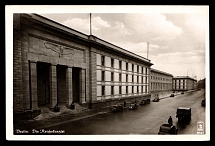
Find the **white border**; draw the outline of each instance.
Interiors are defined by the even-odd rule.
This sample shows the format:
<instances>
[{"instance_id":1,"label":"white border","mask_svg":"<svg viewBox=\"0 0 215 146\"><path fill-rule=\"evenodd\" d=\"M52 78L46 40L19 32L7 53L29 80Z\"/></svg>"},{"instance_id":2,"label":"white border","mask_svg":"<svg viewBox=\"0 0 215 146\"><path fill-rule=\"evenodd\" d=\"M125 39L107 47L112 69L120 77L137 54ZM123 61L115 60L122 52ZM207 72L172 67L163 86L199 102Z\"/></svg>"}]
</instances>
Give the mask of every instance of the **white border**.
<instances>
[{"instance_id":1,"label":"white border","mask_svg":"<svg viewBox=\"0 0 215 146\"><path fill-rule=\"evenodd\" d=\"M146 141L193 141L197 141L210 140L210 103L210 95L209 91L210 87L209 64L209 17L207 22L206 35L206 59L206 63L205 67L206 73L206 110L206 135L180 135L172 136L148 135L79 135L53 135L45 135L40 136L38 135L13 135L13 101L13 39L13 13L150 13L183 13L196 13L204 11L204 13L206 8L209 16L209 6L162 6L156 5L158 6L133 6L126 5L118 6L110 6L104 5L100 6L90 5L67 6L61 5L62 6L40 5L26 5L24 6L14 5L8 6L8 4L5 8L5 12L6 40L6 77L6 139L9 140L66 140L95 141Z\"/></svg>"}]
</instances>

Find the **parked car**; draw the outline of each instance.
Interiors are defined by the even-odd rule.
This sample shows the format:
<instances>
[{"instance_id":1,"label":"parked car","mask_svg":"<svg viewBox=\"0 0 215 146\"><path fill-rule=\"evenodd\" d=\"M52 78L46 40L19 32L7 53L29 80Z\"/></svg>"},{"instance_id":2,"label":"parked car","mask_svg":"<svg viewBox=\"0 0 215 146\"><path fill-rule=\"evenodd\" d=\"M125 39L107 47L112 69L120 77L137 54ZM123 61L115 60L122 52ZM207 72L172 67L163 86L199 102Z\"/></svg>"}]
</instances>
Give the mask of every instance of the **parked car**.
<instances>
[{"instance_id":1,"label":"parked car","mask_svg":"<svg viewBox=\"0 0 215 146\"><path fill-rule=\"evenodd\" d=\"M159 98L156 98L151 101L155 102L159 102Z\"/></svg>"},{"instance_id":2,"label":"parked car","mask_svg":"<svg viewBox=\"0 0 215 146\"><path fill-rule=\"evenodd\" d=\"M143 99L142 101L141 99L140 105L150 104L150 99Z\"/></svg>"},{"instance_id":3,"label":"parked car","mask_svg":"<svg viewBox=\"0 0 215 146\"><path fill-rule=\"evenodd\" d=\"M174 97L174 94L171 94L170 97Z\"/></svg>"},{"instance_id":4,"label":"parked car","mask_svg":"<svg viewBox=\"0 0 215 146\"><path fill-rule=\"evenodd\" d=\"M176 126L168 124L162 124L160 127L158 134L161 135L177 135L178 131L178 128Z\"/></svg>"},{"instance_id":5,"label":"parked car","mask_svg":"<svg viewBox=\"0 0 215 146\"><path fill-rule=\"evenodd\" d=\"M111 109L111 111L115 112L122 111L123 111L123 106L121 105L113 105Z\"/></svg>"},{"instance_id":6,"label":"parked car","mask_svg":"<svg viewBox=\"0 0 215 146\"><path fill-rule=\"evenodd\" d=\"M141 100L140 105L144 105L148 103L147 102L146 100Z\"/></svg>"},{"instance_id":7,"label":"parked car","mask_svg":"<svg viewBox=\"0 0 215 146\"><path fill-rule=\"evenodd\" d=\"M181 94L184 94L184 92L181 92Z\"/></svg>"},{"instance_id":8,"label":"parked car","mask_svg":"<svg viewBox=\"0 0 215 146\"><path fill-rule=\"evenodd\" d=\"M129 107L128 108L132 110L137 108L139 106L135 103L131 103Z\"/></svg>"},{"instance_id":9,"label":"parked car","mask_svg":"<svg viewBox=\"0 0 215 146\"><path fill-rule=\"evenodd\" d=\"M185 107L178 107L176 113L176 118L178 118L178 121L184 120L188 120L187 121L191 119L191 108Z\"/></svg>"},{"instance_id":10,"label":"parked car","mask_svg":"<svg viewBox=\"0 0 215 146\"><path fill-rule=\"evenodd\" d=\"M205 99L203 99L201 103L201 106L205 106Z\"/></svg>"}]
</instances>

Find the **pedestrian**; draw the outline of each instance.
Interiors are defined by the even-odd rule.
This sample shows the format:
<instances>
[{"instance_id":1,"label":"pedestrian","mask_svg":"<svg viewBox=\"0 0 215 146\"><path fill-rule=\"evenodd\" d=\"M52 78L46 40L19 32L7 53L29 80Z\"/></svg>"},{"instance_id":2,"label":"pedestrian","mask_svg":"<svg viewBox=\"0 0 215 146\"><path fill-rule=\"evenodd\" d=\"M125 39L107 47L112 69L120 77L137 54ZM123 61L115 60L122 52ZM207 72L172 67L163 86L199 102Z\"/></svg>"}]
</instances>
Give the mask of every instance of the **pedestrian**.
<instances>
[{"instance_id":1,"label":"pedestrian","mask_svg":"<svg viewBox=\"0 0 215 146\"><path fill-rule=\"evenodd\" d=\"M171 115L168 120L169 125L172 125L173 121L171 117Z\"/></svg>"},{"instance_id":2,"label":"pedestrian","mask_svg":"<svg viewBox=\"0 0 215 146\"><path fill-rule=\"evenodd\" d=\"M126 101L124 101L124 107L126 107Z\"/></svg>"}]
</instances>

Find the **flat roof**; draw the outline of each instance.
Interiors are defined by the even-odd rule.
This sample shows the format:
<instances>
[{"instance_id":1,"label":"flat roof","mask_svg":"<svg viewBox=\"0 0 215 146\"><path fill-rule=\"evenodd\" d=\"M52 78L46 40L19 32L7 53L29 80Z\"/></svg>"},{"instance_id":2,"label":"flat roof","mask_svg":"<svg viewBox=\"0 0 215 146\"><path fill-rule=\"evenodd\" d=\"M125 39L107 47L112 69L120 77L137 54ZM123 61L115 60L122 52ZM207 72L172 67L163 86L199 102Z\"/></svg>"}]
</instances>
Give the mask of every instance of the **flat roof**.
<instances>
[{"instance_id":1,"label":"flat roof","mask_svg":"<svg viewBox=\"0 0 215 146\"><path fill-rule=\"evenodd\" d=\"M189 79L197 81L197 79L192 78L188 76L175 76L177 77L173 77L173 79Z\"/></svg>"},{"instance_id":2,"label":"flat roof","mask_svg":"<svg viewBox=\"0 0 215 146\"><path fill-rule=\"evenodd\" d=\"M184 107L178 107L178 109L183 109L190 110L192 108Z\"/></svg>"},{"instance_id":3,"label":"flat roof","mask_svg":"<svg viewBox=\"0 0 215 146\"><path fill-rule=\"evenodd\" d=\"M27 15L28 15L33 19L51 26L67 32L73 35L75 35L82 38L86 40L90 40L97 43L111 48L126 55L134 57L143 61L152 65L151 60L150 60L146 58L129 51L124 49L120 47L103 40L95 36L92 37L96 38L95 40L89 39L91 38L89 37L93 35L87 35L71 28L61 24L57 22L47 18L38 14L27 13Z\"/></svg>"},{"instance_id":4,"label":"flat roof","mask_svg":"<svg viewBox=\"0 0 215 146\"><path fill-rule=\"evenodd\" d=\"M153 68L151 68L151 72L152 71L166 75L172 76L173 78L173 75L169 73L164 72Z\"/></svg>"}]
</instances>

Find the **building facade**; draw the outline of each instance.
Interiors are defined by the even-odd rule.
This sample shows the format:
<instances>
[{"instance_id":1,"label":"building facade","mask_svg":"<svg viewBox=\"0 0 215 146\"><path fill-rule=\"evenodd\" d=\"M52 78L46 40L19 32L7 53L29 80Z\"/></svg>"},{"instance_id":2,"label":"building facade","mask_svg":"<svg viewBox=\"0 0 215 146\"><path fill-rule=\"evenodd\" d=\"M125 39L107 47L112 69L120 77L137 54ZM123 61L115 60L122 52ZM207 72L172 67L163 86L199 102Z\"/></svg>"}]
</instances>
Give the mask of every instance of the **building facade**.
<instances>
[{"instance_id":1,"label":"building facade","mask_svg":"<svg viewBox=\"0 0 215 146\"><path fill-rule=\"evenodd\" d=\"M173 91L184 91L193 90L197 89L197 80L188 76L176 76L178 77L174 77L173 80Z\"/></svg>"},{"instance_id":2,"label":"building facade","mask_svg":"<svg viewBox=\"0 0 215 146\"><path fill-rule=\"evenodd\" d=\"M123 49L98 38L92 35L87 35L62 25L36 14L14 14L13 33L13 105L14 115L18 115L30 113L32 117L40 114L40 107L44 106L52 109L57 104L69 107L72 102L76 102L82 106L89 108L94 108L106 106L127 100L150 98L150 66L153 65L150 60Z\"/></svg>"},{"instance_id":3,"label":"building facade","mask_svg":"<svg viewBox=\"0 0 215 146\"><path fill-rule=\"evenodd\" d=\"M169 94L169 92L172 92L172 83L173 75L162 71L151 68L150 71L151 71L150 76L150 85L151 83L150 87L151 93L152 98L153 98L165 95L166 96L165 94Z\"/></svg>"}]
</instances>

